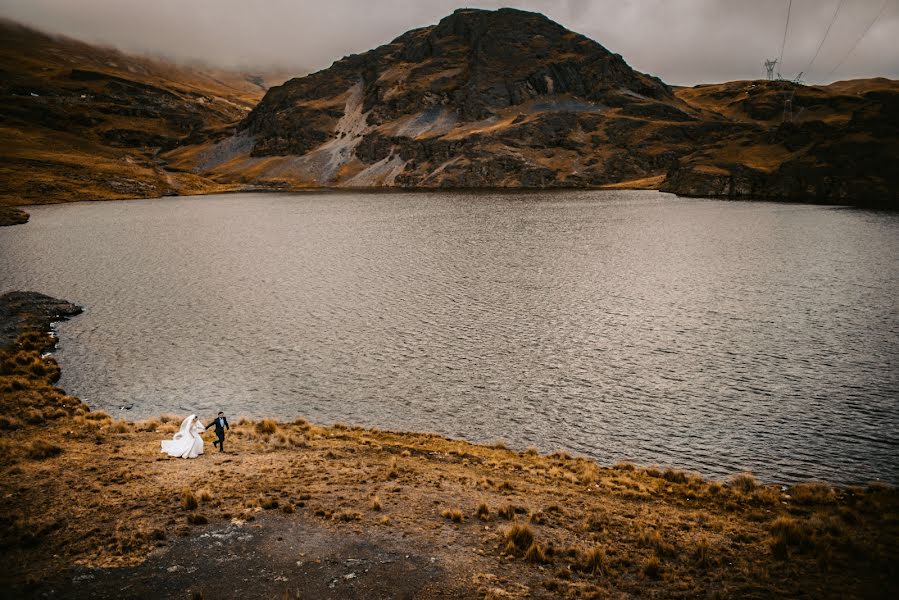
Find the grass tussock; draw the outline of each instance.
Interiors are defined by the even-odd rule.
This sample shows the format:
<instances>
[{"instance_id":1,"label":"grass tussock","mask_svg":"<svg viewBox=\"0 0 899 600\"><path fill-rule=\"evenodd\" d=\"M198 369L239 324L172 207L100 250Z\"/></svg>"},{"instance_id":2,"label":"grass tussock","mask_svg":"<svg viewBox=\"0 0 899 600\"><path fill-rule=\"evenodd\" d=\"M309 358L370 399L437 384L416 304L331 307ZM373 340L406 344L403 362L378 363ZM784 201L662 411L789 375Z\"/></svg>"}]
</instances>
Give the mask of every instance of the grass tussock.
<instances>
[{"instance_id":1,"label":"grass tussock","mask_svg":"<svg viewBox=\"0 0 899 600\"><path fill-rule=\"evenodd\" d=\"M183 490L180 498L180 502L182 509L187 510L194 510L198 507L199 503L198 498L192 490L188 488Z\"/></svg>"},{"instance_id":2,"label":"grass tussock","mask_svg":"<svg viewBox=\"0 0 899 600\"><path fill-rule=\"evenodd\" d=\"M345 522L358 521L362 520L362 516L360 513L353 511L343 511L333 514L332 520L336 521Z\"/></svg>"},{"instance_id":3,"label":"grass tussock","mask_svg":"<svg viewBox=\"0 0 899 600\"><path fill-rule=\"evenodd\" d=\"M199 501L205 503L212 501L213 495L211 491L207 488L201 488L196 494Z\"/></svg>"},{"instance_id":4,"label":"grass tussock","mask_svg":"<svg viewBox=\"0 0 899 600\"><path fill-rule=\"evenodd\" d=\"M266 510L271 510L279 508L279 503L278 499L271 496L264 496L259 499L258 505L262 508Z\"/></svg>"},{"instance_id":5,"label":"grass tussock","mask_svg":"<svg viewBox=\"0 0 899 600\"><path fill-rule=\"evenodd\" d=\"M584 518L583 527L584 531L598 532L602 532L608 527L609 523L608 517L604 514L598 513L593 513Z\"/></svg>"},{"instance_id":6,"label":"grass tussock","mask_svg":"<svg viewBox=\"0 0 899 600\"><path fill-rule=\"evenodd\" d=\"M378 496L373 496L370 501L370 506L372 510L376 512L380 512L383 508L382 502Z\"/></svg>"},{"instance_id":7,"label":"grass tussock","mask_svg":"<svg viewBox=\"0 0 899 600\"><path fill-rule=\"evenodd\" d=\"M160 426L160 422L156 419L149 419L147 420L140 421L135 424L138 431L147 432L155 432Z\"/></svg>"},{"instance_id":8,"label":"grass tussock","mask_svg":"<svg viewBox=\"0 0 899 600\"><path fill-rule=\"evenodd\" d=\"M481 502L478 506L476 510L476 514L477 518L483 521L486 521L490 519L490 511L486 503Z\"/></svg>"},{"instance_id":9,"label":"grass tussock","mask_svg":"<svg viewBox=\"0 0 899 600\"><path fill-rule=\"evenodd\" d=\"M835 503L837 497L836 493L832 486L818 482L808 482L794 485L788 492L793 502L804 505L823 505Z\"/></svg>"},{"instance_id":10,"label":"grass tussock","mask_svg":"<svg viewBox=\"0 0 899 600\"><path fill-rule=\"evenodd\" d=\"M665 540L659 531L648 529L641 531L637 541L643 546L652 549L659 556L672 556L676 555L677 551L674 545Z\"/></svg>"},{"instance_id":11,"label":"grass tussock","mask_svg":"<svg viewBox=\"0 0 899 600\"><path fill-rule=\"evenodd\" d=\"M124 433L128 433L131 429L130 424L123 420L118 420L120 421L115 421L108 426L107 431L110 433L115 433L119 434Z\"/></svg>"},{"instance_id":12,"label":"grass tussock","mask_svg":"<svg viewBox=\"0 0 899 600\"><path fill-rule=\"evenodd\" d=\"M497 512L498 516L504 519L509 520L513 519L516 512L516 507L511 504L506 504L499 508Z\"/></svg>"},{"instance_id":13,"label":"grass tussock","mask_svg":"<svg viewBox=\"0 0 899 600\"><path fill-rule=\"evenodd\" d=\"M815 529L808 520L801 520L791 516L784 515L777 518L770 524L769 529L771 536L771 549L776 558L786 558L791 548L804 552L813 549L815 541Z\"/></svg>"},{"instance_id":14,"label":"grass tussock","mask_svg":"<svg viewBox=\"0 0 899 600\"><path fill-rule=\"evenodd\" d=\"M664 470L662 474L662 479L672 483L680 484L684 484L688 482L688 477L686 473L682 471L675 469L669 467Z\"/></svg>"},{"instance_id":15,"label":"grass tussock","mask_svg":"<svg viewBox=\"0 0 899 600\"><path fill-rule=\"evenodd\" d=\"M92 411L84 415L84 418L90 421L101 421L112 420L112 417L103 411Z\"/></svg>"},{"instance_id":16,"label":"grass tussock","mask_svg":"<svg viewBox=\"0 0 899 600\"><path fill-rule=\"evenodd\" d=\"M208 523L207 517L201 514L196 513L192 513L187 516L187 522L192 525L204 525Z\"/></svg>"},{"instance_id":17,"label":"grass tussock","mask_svg":"<svg viewBox=\"0 0 899 600\"><path fill-rule=\"evenodd\" d=\"M255 424L254 428L256 432L261 435L270 435L275 434L278 430L278 424L274 420L270 419L263 419Z\"/></svg>"},{"instance_id":18,"label":"grass tussock","mask_svg":"<svg viewBox=\"0 0 899 600\"><path fill-rule=\"evenodd\" d=\"M395 458L390 462L388 471L386 477L387 480L393 480L397 479L400 475L400 470L398 466Z\"/></svg>"},{"instance_id":19,"label":"grass tussock","mask_svg":"<svg viewBox=\"0 0 899 600\"><path fill-rule=\"evenodd\" d=\"M533 541L522 557L525 562L540 564L544 564L550 562L546 552L542 546L535 541Z\"/></svg>"},{"instance_id":20,"label":"grass tussock","mask_svg":"<svg viewBox=\"0 0 899 600\"><path fill-rule=\"evenodd\" d=\"M604 548L600 546L595 546L582 552L579 557L578 568L582 571L591 575L604 574L607 569L607 556Z\"/></svg>"},{"instance_id":21,"label":"grass tussock","mask_svg":"<svg viewBox=\"0 0 899 600\"><path fill-rule=\"evenodd\" d=\"M513 556L524 556L535 540L534 533L528 525L515 523L505 530L503 537L505 544L503 551L505 554Z\"/></svg>"},{"instance_id":22,"label":"grass tussock","mask_svg":"<svg viewBox=\"0 0 899 600\"><path fill-rule=\"evenodd\" d=\"M309 444L305 436L301 435L288 435L288 441L291 446L297 448L308 448Z\"/></svg>"},{"instance_id":23,"label":"grass tussock","mask_svg":"<svg viewBox=\"0 0 899 600\"><path fill-rule=\"evenodd\" d=\"M36 460L42 460L58 456L63 452L63 448L57 445L39 439L32 442L28 447L26 451L26 456L31 459Z\"/></svg>"},{"instance_id":24,"label":"grass tussock","mask_svg":"<svg viewBox=\"0 0 899 600\"><path fill-rule=\"evenodd\" d=\"M750 494L759 487L758 481L756 479L749 471L732 476L728 482L729 487L734 490L743 494Z\"/></svg>"},{"instance_id":25,"label":"grass tussock","mask_svg":"<svg viewBox=\"0 0 899 600\"><path fill-rule=\"evenodd\" d=\"M658 557L653 555L647 558L643 561L641 569L646 576L657 580L661 575L661 569L662 571L661 563Z\"/></svg>"},{"instance_id":26,"label":"grass tussock","mask_svg":"<svg viewBox=\"0 0 899 600\"><path fill-rule=\"evenodd\" d=\"M446 509L441 512L441 516L455 523L460 523L464 520L464 516L461 510L457 508L451 509Z\"/></svg>"},{"instance_id":27,"label":"grass tussock","mask_svg":"<svg viewBox=\"0 0 899 600\"><path fill-rule=\"evenodd\" d=\"M704 538L700 538L693 546L691 554L691 558L694 564L701 569L706 570L716 563L716 555L709 541Z\"/></svg>"}]
</instances>

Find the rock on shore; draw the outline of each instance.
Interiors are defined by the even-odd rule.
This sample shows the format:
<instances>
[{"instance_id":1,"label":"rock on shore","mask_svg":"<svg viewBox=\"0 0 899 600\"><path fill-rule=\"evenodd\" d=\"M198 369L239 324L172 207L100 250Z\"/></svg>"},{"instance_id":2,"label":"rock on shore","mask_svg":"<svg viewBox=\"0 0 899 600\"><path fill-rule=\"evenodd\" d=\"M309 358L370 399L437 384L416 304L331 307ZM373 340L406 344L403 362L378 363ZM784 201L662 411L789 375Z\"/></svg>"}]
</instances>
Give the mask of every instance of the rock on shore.
<instances>
[{"instance_id":1,"label":"rock on shore","mask_svg":"<svg viewBox=\"0 0 899 600\"><path fill-rule=\"evenodd\" d=\"M19 336L29 330L48 331L53 322L64 320L81 313L83 308L63 300L59 300L36 292L20 291L15 291L0 295L0 348L9 348Z\"/></svg>"},{"instance_id":2,"label":"rock on shore","mask_svg":"<svg viewBox=\"0 0 899 600\"><path fill-rule=\"evenodd\" d=\"M21 209L0 205L0 226L9 226L23 224L29 220L29 214Z\"/></svg>"}]
</instances>

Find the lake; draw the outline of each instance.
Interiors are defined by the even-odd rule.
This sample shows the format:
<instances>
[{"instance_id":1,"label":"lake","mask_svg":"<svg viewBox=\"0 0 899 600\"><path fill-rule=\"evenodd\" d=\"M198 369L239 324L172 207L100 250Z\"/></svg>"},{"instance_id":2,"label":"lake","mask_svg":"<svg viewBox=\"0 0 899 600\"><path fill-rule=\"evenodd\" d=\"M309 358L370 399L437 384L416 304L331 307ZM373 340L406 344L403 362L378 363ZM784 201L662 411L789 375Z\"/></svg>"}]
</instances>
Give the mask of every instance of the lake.
<instances>
[{"instance_id":1,"label":"lake","mask_svg":"<svg viewBox=\"0 0 899 600\"><path fill-rule=\"evenodd\" d=\"M398 430L433 431L482 443L503 439L513 448L566 449L611 464L620 459L689 469L711 477L749 470L767 481L827 480L844 483L899 479L899 215L838 207L684 199L648 190L530 193L254 193L30 207L30 224L0 229L0 291L33 290L83 305L86 313L58 326L62 387L94 407L133 420L166 413L263 417L345 423Z\"/></svg>"}]
</instances>

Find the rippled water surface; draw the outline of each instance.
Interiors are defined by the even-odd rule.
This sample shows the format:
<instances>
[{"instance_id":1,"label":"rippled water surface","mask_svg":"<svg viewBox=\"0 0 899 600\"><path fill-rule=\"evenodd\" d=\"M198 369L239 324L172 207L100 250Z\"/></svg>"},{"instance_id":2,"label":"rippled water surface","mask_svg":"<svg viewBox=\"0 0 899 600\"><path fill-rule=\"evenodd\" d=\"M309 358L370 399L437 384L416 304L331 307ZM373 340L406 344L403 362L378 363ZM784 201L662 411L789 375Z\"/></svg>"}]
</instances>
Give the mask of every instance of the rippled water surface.
<instances>
[{"instance_id":1,"label":"rippled water surface","mask_svg":"<svg viewBox=\"0 0 899 600\"><path fill-rule=\"evenodd\" d=\"M428 430L481 442L503 438L514 447L565 448L610 462L620 459L682 467L715 476L748 469L771 481L822 478L845 483L879 478L899 484L899 215L850 209L681 199L654 192L568 192L545 194L250 194L33 207L29 225L0 229L0 290L30 289L83 304L86 313L58 327L64 388L99 408L137 420L165 412L308 418L406 430Z\"/></svg>"}]
</instances>

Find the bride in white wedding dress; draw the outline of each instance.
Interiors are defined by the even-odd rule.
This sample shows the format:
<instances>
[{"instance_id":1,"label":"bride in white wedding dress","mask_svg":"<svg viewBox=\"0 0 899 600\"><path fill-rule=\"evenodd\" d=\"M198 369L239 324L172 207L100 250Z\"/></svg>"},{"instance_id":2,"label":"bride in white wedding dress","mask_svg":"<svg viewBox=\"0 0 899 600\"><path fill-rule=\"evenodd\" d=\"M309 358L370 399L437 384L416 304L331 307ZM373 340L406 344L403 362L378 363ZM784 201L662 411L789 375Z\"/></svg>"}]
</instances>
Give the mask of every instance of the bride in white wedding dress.
<instances>
[{"instance_id":1,"label":"bride in white wedding dress","mask_svg":"<svg viewBox=\"0 0 899 600\"><path fill-rule=\"evenodd\" d=\"M172 457L189 458L195 458L204 453L204 444L201 434L205 429L203 425L195 415L190 415L182 422L178 432L173 437L171 440L165 440L161 442L161 452L165 453Z\"/></svg>"}]
</instances>

